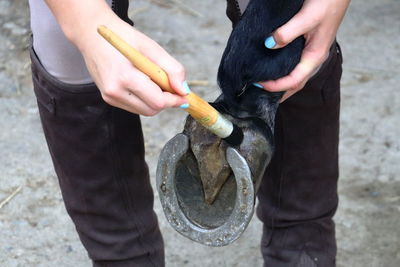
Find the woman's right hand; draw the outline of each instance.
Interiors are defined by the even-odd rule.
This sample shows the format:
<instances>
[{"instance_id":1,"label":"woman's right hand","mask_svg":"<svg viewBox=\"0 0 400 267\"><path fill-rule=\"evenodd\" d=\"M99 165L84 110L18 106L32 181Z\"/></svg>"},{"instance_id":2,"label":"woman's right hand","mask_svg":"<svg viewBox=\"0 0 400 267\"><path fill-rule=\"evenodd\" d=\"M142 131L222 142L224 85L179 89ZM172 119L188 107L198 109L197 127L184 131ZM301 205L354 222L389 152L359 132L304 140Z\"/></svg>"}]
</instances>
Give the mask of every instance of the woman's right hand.
<instances>
[{"instance_id":1,"label":"woman's right hand","mask_svg":"<svg viewBox=\"0 0 400 267\"><path fill-rule=\"evenodd\" d=\"M165 108L176 107L188 102L182 96L186 94L183 84L184 80L184 67L179 63L154 41L127 24L120 27L111 28L126 41L167 72L172 87L176 90L177 94L172 94L168 92L163 92L158 85L153 82L149 77L137 69L118 51L98 35L94 37L93 41L89 42L90 46L81 50L86 62L89 71L91 75L101 92L104 100L109 104L137 114L148 116L152 116L158 113Z\"/></svg>"},{"instance_id":2,"label":"woman's right hand","mask_svg":"<svg viewBox=\"0 0 400 267\"><path fill-rule=\"evenodd\" d=\"M101 92L103 99L110 105L121 108L130 112L147 116L153 116L165 108L178 107L188 102L183 96L189 92L188 85L184 85L185 75L183 66L154 41L117 17L103 1L98 1L94 6L91 1L80 1L68 0L77 3L67 12L63 12L62 6L55 1L47 0L47 2L59 21L67 38L73 42L82 53L91 76ZM159 66L168 74L171 86L175 90L176 94L165 92L147 76L134 67L128 60L97 33L98 25L105 25ZM81 12L98 8L97 12L100 16L80 15L81 19L78 24L73 18ZM85 6L91 3L91 7ZM87 16L91 18L86 20Z\"/></svg>"}]
</instances>

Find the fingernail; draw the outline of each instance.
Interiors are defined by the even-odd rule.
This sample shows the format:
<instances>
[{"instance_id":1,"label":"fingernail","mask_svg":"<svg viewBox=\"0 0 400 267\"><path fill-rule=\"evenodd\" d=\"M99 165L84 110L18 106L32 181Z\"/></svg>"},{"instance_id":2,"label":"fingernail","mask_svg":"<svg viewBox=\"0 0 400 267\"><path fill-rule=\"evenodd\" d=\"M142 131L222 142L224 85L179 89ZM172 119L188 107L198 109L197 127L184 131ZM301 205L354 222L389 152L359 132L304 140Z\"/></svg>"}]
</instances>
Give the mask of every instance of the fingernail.
<instances>
[{"instance_id":1,"label":"fingernail","mask_svg":"<svg viewBox=\"0 0 400 267\"><path fill-rule=\"evenodd\" d=\"M185 109L189 108L189 104L187 103L180 105L180 108Z\"/></svg>"},{"instance_id":2,"label":"fingernail","mask_svg":"<svg viewBox=\"0 0 400 267\"><path fill-rule=\"evenodd\" d=\"M275 40L274 40L273 36L269 36L271 37L266 38L265 42L265 46L270 49L274 48L276 44Z\"/></svg>"},{"instance_id":3,"label":"fingernail","mask_svg":"<svg viewBox=\"0 0 400 267\"><path fill-rule=\"evenodd\" d=\"M262 89L264 88L261 84L257 83L253 83L253 85L259 88L263 88Z\"/></svg>"},{"instance_id":4,"label":"fingernail","mask_svg":"<svg viewBox=\"0 0 400 267\"><path fill-rule=\"evenodd\" d=\"M186 94L190 94L191 91L187 82L188 81L184 81L183 83L183 87L184 91Z\"/></svg>"}]
</instances>

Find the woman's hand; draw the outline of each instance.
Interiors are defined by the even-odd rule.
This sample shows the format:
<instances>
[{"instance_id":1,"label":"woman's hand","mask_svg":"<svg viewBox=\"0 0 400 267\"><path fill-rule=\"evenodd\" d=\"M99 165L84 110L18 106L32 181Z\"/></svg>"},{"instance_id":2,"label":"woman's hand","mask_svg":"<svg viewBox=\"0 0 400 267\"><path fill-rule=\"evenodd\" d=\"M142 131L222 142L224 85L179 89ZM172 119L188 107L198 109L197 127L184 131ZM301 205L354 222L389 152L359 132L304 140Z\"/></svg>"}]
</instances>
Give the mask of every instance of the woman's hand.
<instances>
[{"instance_id":1,"label":"woman's hand","mask_svg":"<svg viewBox=\"0 0 400 267\"><path fill-rule=\"evenodd\" d=\"M78 47L84 58L90 74L101 92L103 99L109 104L121 108L130 112L147 116L153 116L165 108L172 107L177 107L188 102L183 96L187 94L189 90L185 81L184 67L172 57L160 46L154 41L117 17L104 0L93 0L89 1L71 0L58 1L54 0L46 0L55 15L68 39ZM168 74L171 86L177 94L164 92L147 76L138 70L118 51L107 42L96 32L99 25L105 25L159 66Z\"/></svg>"},{"instance_id":2,"label":"woman's hand","mask_svg":"<svg viewBox=\"0 0 400 267\"><path fill-rule=\"evenodd\" d=\"M114 30L119 36L123 36L125 40L147 57L165 70L168 75L172 88L176 89L177 95L165 92L146 75L138 70L119 52L102 38L96 35L92 41L88 42L89 46L81 49L90 73L101 92L104 100L109 104L126 110L135 113L147 116L153 116L165 108L173 107L177 107L187 102L181 95L187 94L183 88L184 76L184 70L182 66L155 42L129 25L117 25L107 24L109 28Z\"/></svg>"},{"instance_id":3,"label":"woman's hand","mask_svg":"<svg viewBox=\"0 0 400 267\"><path fill-rule=\"evenodd\" d=\"M275 80L260 82L264 89L271 92L286 91L282 98L281 103L295 93L303 88L306 83L319 69L328 56L329 50L336 36L337 31L349 4L350 0L327 0L323 1L317 0L305 0L302 8L293 18L274 32L271 36L267 38L265 44L268 49L278 49L285 46L298 37L304 35L306 41L300 62L290 74L279 79Z\"/></svg>"}]
</instances>

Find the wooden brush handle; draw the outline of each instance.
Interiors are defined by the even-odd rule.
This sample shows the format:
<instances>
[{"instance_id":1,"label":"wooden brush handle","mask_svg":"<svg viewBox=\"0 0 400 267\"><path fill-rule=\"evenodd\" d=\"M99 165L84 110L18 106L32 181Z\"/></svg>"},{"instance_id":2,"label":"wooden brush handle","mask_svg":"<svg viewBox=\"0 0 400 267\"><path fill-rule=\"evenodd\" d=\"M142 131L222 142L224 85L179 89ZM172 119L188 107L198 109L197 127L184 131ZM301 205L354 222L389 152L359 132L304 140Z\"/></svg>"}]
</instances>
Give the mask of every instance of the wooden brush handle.
<instances>
[{"instance_id":1,"label":"wooden brush handle","mask_svg":"<svg viewBox=\"0 0 400 267\"><path fill-rule=\"evenodd\" d=\"M120 52L138 69L150 77L155 83L159 85L162 90L175 94L175 90L171 88L168 76L165 71L130 45L117 35L105 26L98 26L98 33ZM213 127L217 122L221 116L218 111L213 108L210 104L194 93L192 92L185 96L189 104L189 108L185 109L192 117L207 128ZM226 137L219 134L211 130L219 136L223 138ZM226 126L222 125L217 127L221 128ZM227 126L229 129L229 122Z\"/></svg>"}]
</instances>

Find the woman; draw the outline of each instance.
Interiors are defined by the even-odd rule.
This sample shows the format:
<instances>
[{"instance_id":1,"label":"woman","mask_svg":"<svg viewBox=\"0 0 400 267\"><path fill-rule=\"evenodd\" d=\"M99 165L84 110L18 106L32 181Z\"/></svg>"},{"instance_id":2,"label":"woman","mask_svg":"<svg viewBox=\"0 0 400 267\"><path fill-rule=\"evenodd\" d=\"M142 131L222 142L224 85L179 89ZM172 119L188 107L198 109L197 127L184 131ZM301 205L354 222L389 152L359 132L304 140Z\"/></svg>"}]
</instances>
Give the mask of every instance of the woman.
<instances>
[{"instance_id":1,"label":"woman","mask_svg":"<svg viewBox=\"0 0 400 267\"><path fill-rule=\"evenodd\" d=\"M95 266L164 266L163 242L153 208L153 195L144 158L143 139L139 115L152 116L169 107L187 107L184 95L189 92L183 66L155 42L131 26L127 14L128 0L63 0L30 0L33 43L31 51L33 80L43 127L60 185L67 210L75 224L79 235ZM286 91L283 102L278 111L276 126L276 151L260 190L258 215L264 223L262 250L266 266L334 266L336 250L332 217L336 209L338 168L337 162L339 100L339 83L341 72L341 55L334 38L350 0L306 0L300 12L265 40L266 49L279 49L301 35L306 37L306 45L299 64L289 75L274 81L260 81L259 85L269 91ZM134 67L98 35L96 29L101 24L106 25L166 71L177 94L166 93ZM249 1L228 0L228 15L234 24L239 20Z\"/></svg>"}]
</instances>

